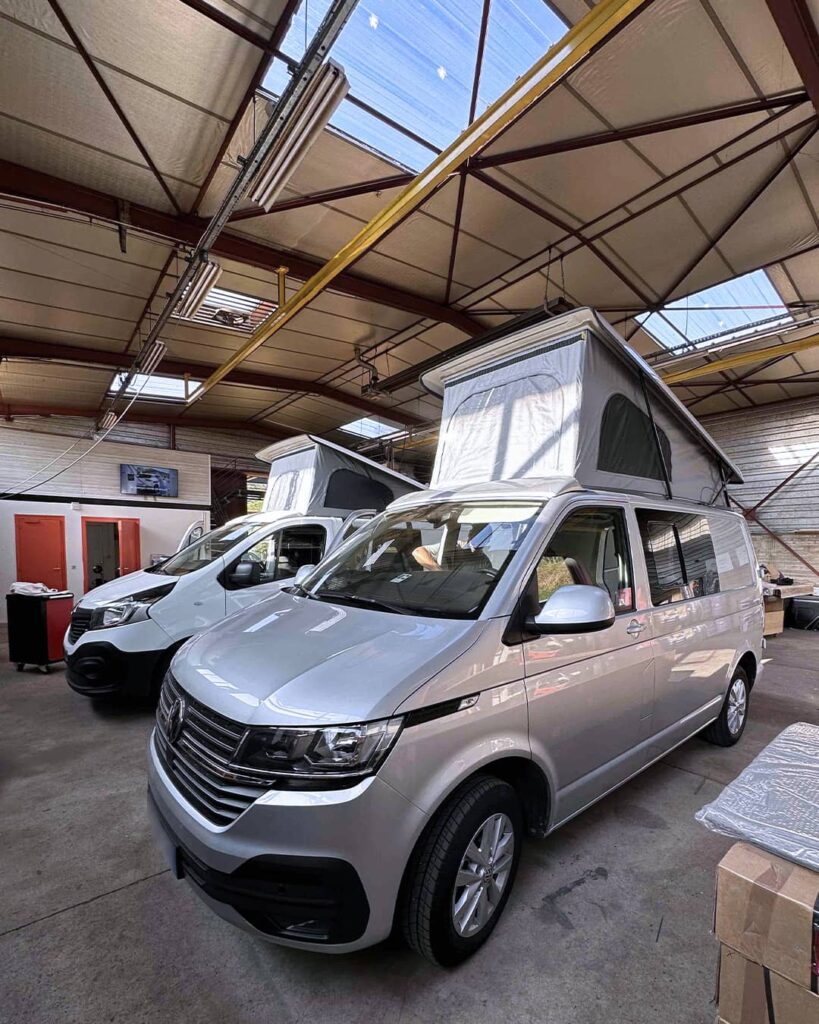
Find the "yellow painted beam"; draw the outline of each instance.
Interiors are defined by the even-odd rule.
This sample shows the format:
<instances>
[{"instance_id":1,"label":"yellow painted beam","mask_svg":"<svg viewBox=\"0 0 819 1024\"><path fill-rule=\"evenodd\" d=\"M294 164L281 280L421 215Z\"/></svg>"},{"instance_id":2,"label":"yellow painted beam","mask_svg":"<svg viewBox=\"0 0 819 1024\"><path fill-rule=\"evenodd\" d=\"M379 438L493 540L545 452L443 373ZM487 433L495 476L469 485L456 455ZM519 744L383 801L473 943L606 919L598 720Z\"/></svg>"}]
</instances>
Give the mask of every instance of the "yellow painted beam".
<instances>
[{"instance_id":1,"label":"yellow painted beam","mask_svg":"<svg viewBox=\"0 0 819 1024\"><path fill-rule=\"evenodd\" d=\"M745 352L715 360L689 369L663 375L661 367L659 369L663 382L670 385L705 376L721 371L765 361L769 358L791 354L819 346L819 334L810 337L757 350Z\"/></svg>"},{"instance_id":2,"label":"yellow painted beam","mask_svg":"<svg viewBox=\"0 0 819 1024\"><path fill-rule=\"evenodd\" d=\"M193 400L202 396L253 353L328 286L334 278L373 248L387 232L421 204L430 194L470 158L484 148L523 112L568 75L630 17L652 0L601 0L576 25L479 117L396 197L347 243L256 331L238 351L215 370L196 393Z\"/></svg>"}]
</instances>

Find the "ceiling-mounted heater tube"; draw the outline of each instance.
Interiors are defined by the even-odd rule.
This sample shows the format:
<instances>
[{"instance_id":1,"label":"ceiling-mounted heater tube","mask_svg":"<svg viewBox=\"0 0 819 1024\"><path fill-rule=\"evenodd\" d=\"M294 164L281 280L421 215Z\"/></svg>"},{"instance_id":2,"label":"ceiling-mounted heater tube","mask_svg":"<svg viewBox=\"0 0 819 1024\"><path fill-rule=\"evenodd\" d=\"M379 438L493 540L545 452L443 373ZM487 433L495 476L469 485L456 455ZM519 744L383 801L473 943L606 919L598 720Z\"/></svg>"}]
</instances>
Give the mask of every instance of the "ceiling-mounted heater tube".
<instances>
[{"instance_id":1,"label":"ceiling-mounted heater tube","mask_svg":"<svg viewBox=\"0 0 819 1024\"><path fill-rule=\"evenodd\" d=\"M215 261L208 259L204 259L199 262L192 279L180 301L176 311L176 316L189 319L194 317L206 299L211 289L215 285L222 273L222 267Z\"/></svg>"},{"instance_id":2,"label":"ceiling-mounted heater tube","mask_svg":"<svg viewBox=\"0 0 819 1024\"><path fill-rule=\"evenodd\" d=\"M349 84L342 67L332 60L327 60L315 76L294 110L258 171L249 191L250 200L265 209L270 208L298 166L317 139L348 92Z\"/></svg>"}]
</instances>

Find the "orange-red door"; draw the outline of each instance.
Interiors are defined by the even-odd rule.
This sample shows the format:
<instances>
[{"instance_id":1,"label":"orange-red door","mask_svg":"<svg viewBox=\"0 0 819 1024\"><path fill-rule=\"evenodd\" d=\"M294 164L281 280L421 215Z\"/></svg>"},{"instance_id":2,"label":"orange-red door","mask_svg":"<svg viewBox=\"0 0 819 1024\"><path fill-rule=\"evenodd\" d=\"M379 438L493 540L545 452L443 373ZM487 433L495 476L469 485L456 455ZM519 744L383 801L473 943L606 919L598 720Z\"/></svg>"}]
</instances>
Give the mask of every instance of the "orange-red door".
<instances>
[{"instance_id":1,"label":"orange-red door","mask_svg":"<svg viewBox=\"0 0 819 1024\"><path fill-rule=\"evenodd\" d=\"M52 589L67 590L65 539L65 522L63 516L19 515L15 516L17 580L22 582L43 583Z\"/></svg>"},{"instance_id":2,"label":"orange-red door","mask_svg":"<svg viewBox=\"0 0 819 1024\"><path fill-rule=\"evenodd\" d=\"M120 575L124 576L141 568L140 535L140 519L118 519L119 529Z\"/></svg>"}]
</instances>

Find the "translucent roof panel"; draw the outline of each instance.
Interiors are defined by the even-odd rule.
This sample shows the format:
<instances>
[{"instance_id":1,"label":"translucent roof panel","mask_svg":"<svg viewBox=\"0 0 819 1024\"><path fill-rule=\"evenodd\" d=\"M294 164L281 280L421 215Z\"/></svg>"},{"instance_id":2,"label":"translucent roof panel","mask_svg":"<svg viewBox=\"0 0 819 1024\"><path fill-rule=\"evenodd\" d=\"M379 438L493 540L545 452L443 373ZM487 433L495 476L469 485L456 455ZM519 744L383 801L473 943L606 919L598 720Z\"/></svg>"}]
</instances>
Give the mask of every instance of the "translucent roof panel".
<instances>
[{"instance_id":1,"label":"translucent roof panel","mask_svg":"<svg viewBox=\"0 0 819 1024\"><path fill-rule=\"evenodd\" d=\"M364 417L338 427L342 431L366 438L378 438L398 433L399 428L376 417Z\"/></svg>"},{"instance_id":2,"label":"translucent roof panel","mask_svg":"<svg viewBox=\"0 0 819 1024\"><path fill-rule=\"evenodd\" d=\"M675 348L689 344L697 347L716 337L728 340L793 322L788 308L764 271L758 270L674 301L657 312L641 315L636 318L646 332L665 347Z\"/></svg>"},{"instance_id":3,"label":"translucent roof panel","mask_svg":"<svg viewBox=\"0 0 819 1024\"><path fill-rule=\"evenodd\" d=\"M183 379L155 375L149 376L135 372L125 389L124 394L129 397L137 394L142 398L184 402L187 398L193 382L188 382ZM109 388L109 394L118 394L127 376L125 373L117 373L114 377Z\"/></svg>"},{"instance_id":4,"label":"translucent roof panel","mask_svg":"<svg viewBox=\"0 0 819 1024\"><path fill-rule=\"evenodd\" d=\"M436 148L444 148L467 126L483 4L481 0L361 0L332 49L332 56L344 66L353 95ZM482 112L566 32L566 26L543 0L502 0L491 5L476 114ZM345 100L331 121L331 125L415 171L429 163L434 151L357 107L351 100ZM329 0L307 0L300 7L281 48L289 57L300 59L304 52L306 35L312 37L329 7ZM267 90L280 94L287 80L287 70L282 61L275 61L263 83Z\"/></svg>"}]
</instances>

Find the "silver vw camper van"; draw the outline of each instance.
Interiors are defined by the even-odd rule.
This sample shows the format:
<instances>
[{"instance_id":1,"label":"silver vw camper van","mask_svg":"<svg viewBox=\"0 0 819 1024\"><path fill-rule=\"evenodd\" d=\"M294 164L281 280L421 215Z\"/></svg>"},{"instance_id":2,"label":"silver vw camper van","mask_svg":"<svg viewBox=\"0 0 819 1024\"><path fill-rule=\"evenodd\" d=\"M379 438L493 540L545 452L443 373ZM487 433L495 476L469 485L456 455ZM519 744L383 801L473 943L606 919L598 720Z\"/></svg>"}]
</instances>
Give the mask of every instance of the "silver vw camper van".
<instances>
[{"instance_id":1,"label":"silver vw camper van","mask_svg":"<svg viewBox=\"0 0 819 1024\"><path fill-rule=\"evenodd\" d=\"M149 752L149 813L170 865L218 914L259 936L286 945L336 952L360 949L399 931L413 949L442 966L460 962L488 939L510 897L525 835L544 837L696 733L724 747L740 740L761 666L763 609L756 564L745 522L726 507L725 485L741 475L644 362L594 313L585 309L493 342L426 375L426 386L443 396L443 418L431 489L400 498L319 564L301 569L289 588L194 639L177 654L165 679Z\"/></svg>"}]
</instances>

